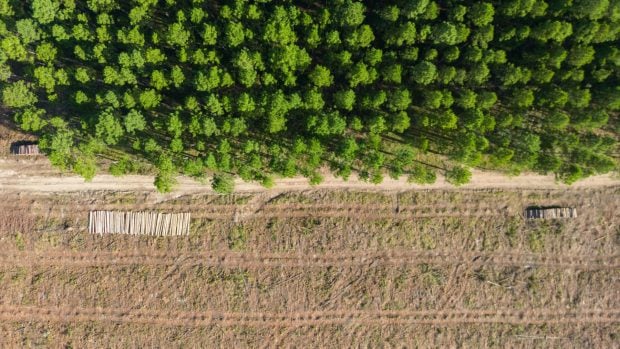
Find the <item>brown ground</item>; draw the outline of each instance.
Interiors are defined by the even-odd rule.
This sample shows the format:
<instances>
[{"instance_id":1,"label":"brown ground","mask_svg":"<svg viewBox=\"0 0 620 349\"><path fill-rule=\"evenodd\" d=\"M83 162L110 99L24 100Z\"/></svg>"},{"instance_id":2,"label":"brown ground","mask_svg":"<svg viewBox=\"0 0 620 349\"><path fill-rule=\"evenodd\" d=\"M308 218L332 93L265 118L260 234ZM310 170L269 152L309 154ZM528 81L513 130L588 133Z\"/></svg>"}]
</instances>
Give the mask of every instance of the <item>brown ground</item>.
<instances>
[{"instance_id":1,"label":"brown ground","mask_svg":"<svg viewBox=\"0 0 620 349\"><path fill-rule=\"evenodd\" d=\"M0 208L0 341L2 347L24 345L90 347L103 345L120 346L257 347L264 346L379 347L391 346L538 347L615 347L620 323L620 255L617 250L620 237L620 186L589 189L483 190L439 190L388 192L312 190L278 194L242 193L229 196L191 194L170 198L147 192L111 192L107 191L60 193L4 192ZM87 211L91 209L150 209L193 212L192 232L189 237L90 236L85 232ZM578 219L526 223L521 216L523 207L534 204L557 204L578 207Z\"/></svg>"},{"instance_id":2,"label":"brown ground","mask_svg":"<svg viewBox=\"0 0 620 349\"><path fill-rule=\"evenodd\" d=\"M162 196L151 190L151 178L137 176L120 180L105 175L86 185L78 179L59 175L42 159L19 159L8 157L0 159L0 287L0 347L221 347L225 348L296 347L460 347L471 348L496 347L587 347L616 348L620 333L620 184L611 177L598 177L569 188L555 184L553 178L537 176L510 178L492 174L475 175L473 184L457 190L440 181L428 190L391 180L379 188L355 181L346 184L330 178L323 187L309 188L304 180L283 181L275 190L264 190L248 184L232 196L215 195L203 186L182 178L180 191ZM90 209L185 211L192 212L192 229L189 237L92 236L85 232L87 213ZM561 205L577 207L579 215L577 219L525 222L521 214L527 205Z\"/></svg>"}]
</instances>

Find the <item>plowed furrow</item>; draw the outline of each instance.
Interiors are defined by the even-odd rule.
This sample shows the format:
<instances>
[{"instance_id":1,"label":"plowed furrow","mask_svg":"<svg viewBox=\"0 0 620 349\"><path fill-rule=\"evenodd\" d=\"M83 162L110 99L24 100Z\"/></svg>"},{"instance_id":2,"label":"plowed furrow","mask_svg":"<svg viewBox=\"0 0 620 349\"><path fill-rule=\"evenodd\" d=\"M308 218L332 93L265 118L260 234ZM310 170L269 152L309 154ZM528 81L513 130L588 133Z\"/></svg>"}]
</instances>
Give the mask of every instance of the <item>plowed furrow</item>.
<instances>
[{"instance_id":1,"label":"plowed furrow","mask_svg":"<svg viewBox=\"0 0 620 349\"><path fill-rule=\"evenodd\" d=\"M77 267L116 265L172 265L182 258L184 265L198 265L235 268L259 268L272 267L319 268L331 266L346 267L373 265L415 265L424 263L438 265L452 265L457 264L511 266L539 266L553 268L569 268L585 270L615 269L620 268L620 255L594 256L572 255L554 255L527 253L504 252L436 251L391 250L387 251L328 253L322 254L271 253L227 252L184 253L164 252L97 252L91 253L81 252L47 252L43 253L25 252L0 252L0 265L5 266L24 265L65 266L79 266Z\"/></svg>"},{"instance_id":2,"label":"plowed furrow","mask_svg":"<svg viewBox=\"0 0 620 349\"><path fill-rule=\"evenodd\" d=\"M462 310L380 311L343 310L331 311L312 311L288 313L246 312L220 312L216 311L194 312L166 312L143 309L130 310L111 308L30 307L25 306L1 305L0 310L0 320L7 321L79 322L95 321L100 322L144 324L167 326L202 327L215 325L228 326L284 327L353 324L360 325L419 324L449 325L471 323L539 324L581 323L620 323L620 309L591 309L569 310L562 309L500 310Z\"/></svg>"},{"instance_id":3,"label":"plowed furrow","mask_svg":"<svg viewBox=\"0 0 620 349\"><path fill-rule=\"evenodd\" d=\"M293 218L316 217L354 217L365 220L389 218L397 217L402 218L460 217L504 216L509 214L508 209L476 204L456 205L410 205L400 206L396 213L392 204L346 204L296 204L288 205L278 204L274 205L270 204L264 206L258 210L249 210L262 218ZM143 204L132 205L132 211L142 211L191 212L193 218L200 218L221 220L231 219L235 214L235 209L243 210L244 205L192 205L159 204L155 205ZM96 209L101 210L126 210L127 204L105 204L96 206L90 205L83 205L66 210L56 207L56 214L87 216L88 211ZM6 210L21 211L44 216L50 213L49 208L22 204L23 207L7 206Z\"/></svg>"}]
</instances>

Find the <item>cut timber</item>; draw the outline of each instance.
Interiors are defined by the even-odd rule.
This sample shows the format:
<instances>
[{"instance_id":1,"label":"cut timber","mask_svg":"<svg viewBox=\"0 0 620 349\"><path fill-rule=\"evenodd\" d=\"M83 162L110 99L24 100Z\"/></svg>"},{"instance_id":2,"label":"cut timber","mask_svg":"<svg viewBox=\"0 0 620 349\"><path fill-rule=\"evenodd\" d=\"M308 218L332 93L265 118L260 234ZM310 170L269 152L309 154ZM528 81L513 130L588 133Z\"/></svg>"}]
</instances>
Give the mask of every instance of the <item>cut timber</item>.
<instances>
[{"instance_id":1,"label":"cut timber","mask_svg":"<svg viewBox=\"0 0 620 349\"><path fill-rule=\"evenodd\" d=\"M14 155L41 155L38 145L33 143L25 142L16 142L11 145L10 149L10 153Z\"/></svg>"},{"instance_id":2,"label":"cut timber","mask_svg":"<svg viewBox=\"0 0 620 349\"><path fill-rule=\"evenodd\" d=\"M548 219L571 218L577 218L577 212L576 208L562 207L528 207L525 211L525 217L528 219Z\"/></svg>"},{"instance_id":3,"label":"cut timber","mask_svg":"<svg viewBox=\"0 0 620 349\"><path fill-rule=\"evenodd\" d=\"M90 234L120 234L143 235L166 236L174 236L189 235L190 221L190 213L169 213L143 212L102 211L101 211L90 211L88 227Z\"/></svg>"}]
</instances>

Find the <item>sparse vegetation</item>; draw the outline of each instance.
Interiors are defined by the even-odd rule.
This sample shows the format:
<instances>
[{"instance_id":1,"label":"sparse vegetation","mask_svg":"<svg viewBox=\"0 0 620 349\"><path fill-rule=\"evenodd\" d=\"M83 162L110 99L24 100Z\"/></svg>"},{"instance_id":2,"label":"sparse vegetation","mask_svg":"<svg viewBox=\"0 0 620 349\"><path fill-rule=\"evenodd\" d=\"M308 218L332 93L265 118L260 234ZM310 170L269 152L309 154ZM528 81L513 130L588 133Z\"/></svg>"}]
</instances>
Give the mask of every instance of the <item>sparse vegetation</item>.
<instances>
[{"instance_id":1,"label":"sparse vegetation","mask_svg":"<svg viewBox=\"0 0 620 349\"><path fill-rule=\"evenodd\" d=\"M239 205L254 204L257 194L229 195L195 194L166 199L150 206L156 210L172 211L181 206L193 211L192 235L183 238L110 236L91 238L83 232L88 205L104 205L111 210L143 205L150 200L147 194L111 192L53 195L6 193L0 207L3 217L20 217L27 207L33 227L17 235L20 225L0 225L0 291L4 298L0 313L4 319L23 316L0 324L4 344L41 343L48 346L71 343L75 348L106 340L107 346L131 342L208 346L207 340L228 344L243 339L250 343L262 344L290 330L281 343L304 346L311 337L317 345L411 343L411 337L423 346L441 346L458 340L465 345L484 346L492 339L499 346L519 346L523 340L517 336L565 336L578 345L594 342L613 347L614 324L602 323L586 314L593 309L614 309L618 302L610 288L617 278L617 239L596 239L617 234L619 187L599 189L540 190L535 197L524 191L411 191L397 194L400 211L393 211L394 193L313 191L284 193L262 204L258 212L233 225L231 221ZM520 216L525 205L550 203L581 204L580 217L559 224L554 221L524 222ZM518 323L467 324L489 312L509 322L519 318ZM403 315L427 310L436 325L419 324L419 318ZM557 310L568 308L580 315L577 324L556 323L574 318ZM355 339L339 328L353 324L357 327ZM326 315L333 310L342 315L346 325L325 320L342 318L337 315ZM295 315L309 318L307 325L297 325ZM547 323L542 326L527 323L540 317ZM242 318L259 314L253 322L243 323ZM594 207L594 202L607 202L605 207ZM465 321L458 313L471 311ZM403 324L392 323L392 319L411 321ZM379 312L391 314L379 321ZM61 321L55 316L66 309ZM439 326L444 336L435 336ZM50 332L43 341L41 331Z\"/></svg>"}]
</instances>

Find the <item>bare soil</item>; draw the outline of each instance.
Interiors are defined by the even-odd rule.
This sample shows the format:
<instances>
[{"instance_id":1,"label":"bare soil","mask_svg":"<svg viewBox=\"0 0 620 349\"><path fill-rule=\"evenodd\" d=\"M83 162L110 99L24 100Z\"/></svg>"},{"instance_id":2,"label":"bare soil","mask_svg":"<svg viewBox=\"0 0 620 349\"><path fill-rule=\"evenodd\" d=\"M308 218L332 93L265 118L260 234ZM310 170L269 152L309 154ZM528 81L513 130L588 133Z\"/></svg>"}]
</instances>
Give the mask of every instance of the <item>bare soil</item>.
<instances>
[{"instance_id":1,"label":"bare soil","mask_svg":"<svg viewBox=\"0 0 620 349\"><path fill-rule=\"evenodd\" d=\"M275 346L316 347L451 347L615 347L620 321L620 214L620 186L607 185L593 188L374 190L311 190L242 192L227 196L204 192L161 195L149 191L108 191L44 192L3 190L0 205L0 346L91 347L101 346L126 347L271 347ZM159 237L112 235L99 236L86 233L88 209L153 210L193 213L189 237ZM578 208L576 220L526 221L522 217L525 206L558 204Z\"/></svg>"}]
</instances>

